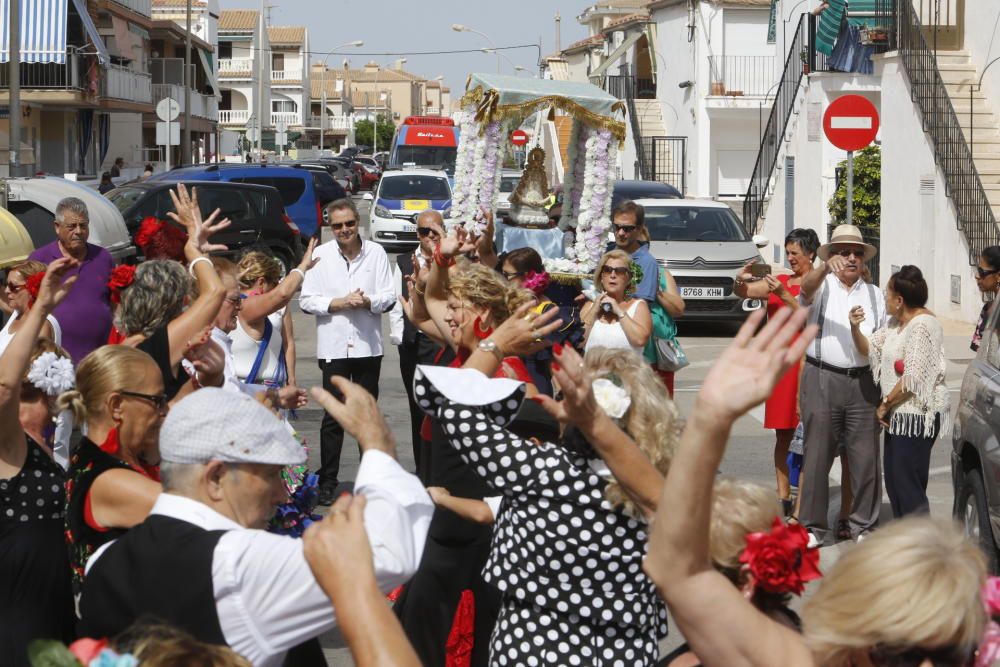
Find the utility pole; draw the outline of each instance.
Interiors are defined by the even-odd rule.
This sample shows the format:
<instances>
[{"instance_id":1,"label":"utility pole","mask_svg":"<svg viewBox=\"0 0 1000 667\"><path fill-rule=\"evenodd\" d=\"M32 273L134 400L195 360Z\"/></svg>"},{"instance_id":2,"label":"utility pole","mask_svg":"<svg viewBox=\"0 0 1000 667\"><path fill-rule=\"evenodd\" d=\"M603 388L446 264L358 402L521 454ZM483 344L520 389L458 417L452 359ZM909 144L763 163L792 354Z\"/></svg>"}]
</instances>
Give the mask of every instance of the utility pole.
<instances>
[{"instance_id":1,"label":"utility pole","mask_svg":"<svg viewBox=\"0 0 1000 667\"><path fill-rule=\"evenodd\" d=\"M557 10L556 14L554 18L555 22L555 53L561 53L561 16Z\"/></svg>"},{"instance_id":2,"label":"utility pole","mask_svg":"<svg viewBox=\"0 0 1000 667\"><path fill-rule=\"evenodd\" d=\"M265 10L266 12L265 0L261 0L261 5L259 19L258 61L257 113L257 121L258 130L256 144L257 142L257 151L258 163L260 162L263 154L262 140L264 125L264 111L263 98L264 76L264 58L269 56L264 49L264 40L266 27L265 20Z\"/></svg>"},{"instance_id":3,"label":"utility pole","mask_svg":"<svg viewBox=\"0 0 1000 667\"><path fill-rule=\"evenodd\" d=\"M193 78L191 69L192 29L192 0L186 0L186 26L184 72L184 126L183 130L181 164L192 164L191 114L191 90L193 83Z\"/></svg>"},{"instance_id":4,"label":"utility pole","mask_svg":"<svg viewBox=\"0 0 1000 667\"><path fill-rule=\"evenodd\" d=\"M9 77L9 172L10 176L20 176L20 146L21 128L20 81L19 77L20 55L20 9L18 0L14 0L9 3Z\"/></svg>"}]
</instances>

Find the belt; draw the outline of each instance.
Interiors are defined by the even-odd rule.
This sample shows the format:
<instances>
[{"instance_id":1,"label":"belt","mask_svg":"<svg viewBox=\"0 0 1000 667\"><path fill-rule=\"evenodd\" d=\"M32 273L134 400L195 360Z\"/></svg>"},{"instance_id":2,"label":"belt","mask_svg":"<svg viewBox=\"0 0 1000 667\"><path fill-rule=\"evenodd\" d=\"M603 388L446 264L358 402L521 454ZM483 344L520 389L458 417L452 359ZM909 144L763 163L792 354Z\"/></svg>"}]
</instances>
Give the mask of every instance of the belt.
<instances>
[{"instance_id":1,"label":"belt","mask_svg":"<svg viewBox=\"0 0 1000 667\"><path fill-rule=\"evenodd\" d=\"M825 363L807 356L806 362L822 370L826 370L853 378L859 377L871 371L870 366L864 366L849 368L845 368Z\"/></svg>"}]
</instances>

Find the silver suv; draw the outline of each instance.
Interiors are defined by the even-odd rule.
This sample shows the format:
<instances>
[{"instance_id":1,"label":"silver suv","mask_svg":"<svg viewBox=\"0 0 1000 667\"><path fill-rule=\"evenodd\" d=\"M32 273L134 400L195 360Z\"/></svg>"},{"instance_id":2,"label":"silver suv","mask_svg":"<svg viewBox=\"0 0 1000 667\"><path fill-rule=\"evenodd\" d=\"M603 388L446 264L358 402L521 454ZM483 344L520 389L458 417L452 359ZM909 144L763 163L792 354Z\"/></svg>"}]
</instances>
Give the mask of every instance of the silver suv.
<instances>
[{"instance_id":1,"label":"silver suv","mask_svg":"<svg viewBox=\"0 0 1000 667\"><path fill-rule=\"evenodd\" d=\"M677 199L641 199L635 201L645 208L645 224L650 236L650 252L674 277L685 303L684 321L742 321L750 311L761 307L761 301L754 299L744 299L733 293L734 281L741 268L750 261L764 261L758 250L769 243L765 237L750 237L730 208L722 203L709 200Z\"/></svg>"}]
</instances>

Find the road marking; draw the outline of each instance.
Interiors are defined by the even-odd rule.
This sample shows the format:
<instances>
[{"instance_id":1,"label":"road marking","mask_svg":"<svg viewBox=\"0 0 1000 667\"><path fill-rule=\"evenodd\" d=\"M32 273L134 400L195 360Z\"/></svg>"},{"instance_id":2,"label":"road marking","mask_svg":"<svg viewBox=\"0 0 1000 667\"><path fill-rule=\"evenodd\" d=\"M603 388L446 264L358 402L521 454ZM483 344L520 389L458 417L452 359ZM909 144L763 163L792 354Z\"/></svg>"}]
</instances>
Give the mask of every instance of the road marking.
<instances>
[{"instance_id":1,"label":"road marking","mask_svg":"<svg viewBox=\"0 0 1000 667\"><path fill-rule=\"evenodd\" d=\"M869 116L833 116L830 120L830 125L831 129L871 129L872 125L872 118Z\"/></svg>"}]
</instances>

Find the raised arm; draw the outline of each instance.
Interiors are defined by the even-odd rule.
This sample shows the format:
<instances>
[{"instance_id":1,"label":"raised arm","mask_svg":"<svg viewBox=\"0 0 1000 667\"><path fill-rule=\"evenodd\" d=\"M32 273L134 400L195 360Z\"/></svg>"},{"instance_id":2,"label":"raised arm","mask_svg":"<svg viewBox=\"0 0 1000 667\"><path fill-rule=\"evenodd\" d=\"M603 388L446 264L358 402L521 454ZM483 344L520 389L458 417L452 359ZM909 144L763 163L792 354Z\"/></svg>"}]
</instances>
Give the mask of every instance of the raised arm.
<instances>
[{"instance_id":1,"label":"raised arm","mask_svg":"<svg viewBox=\"0 0 1000 667\"><path fill-rule=\"evenodd\" d=\"M764 280L759 280L754 278L751 272L751 267L757 262L754 260L745 265L736 277L734 284L733 292L742 298L761 299L766 299L769 295L771 290Z\"/></svg>"},{"instance_id":2,"label":"raised arm","mask_svg":"<svg viewBox=\"0 0 1000 667\"><path fill-rule=\"evenodd\" d=\"M769 396L783 373L800 358L817 331L811 326L792 342L806 320L807 310L781 309L756 337L754 332L764 317L760 311L751 315L705 378L664 485L660 506L667 509L654 520L644 567L668 605L681 632L706 667L796 665L809 666L814 664L811 654L799 636L759 612L728 579L713 569L709 557L710 496L733 422Z\"/></svg>"},{"instance_id":3,"label":"raised arm","mask_svg":"<svg viewBox=\"0 0 1000 667\"><path fill-rule=\"evenodd\" d=\"M455 262L455 257L475 249L474 242L463 228L458 227L449 235L443 238L437 249L431 262L423 298L423 305L429 318L438 330L441 338L454 348L455 344L451 339L450 330L445 320L449 282L449 269Z\"/></svg>"},{"instance_id":4,"label":"raised arm","mask_svg":"<svg viewBox=\"0 0 1000 667\"><path fill-rule=\"evenodd\" d=\"M316 265L319 259L312 259L316 244L316 239L312 238L309 242L299 266L289 271L275 288L265 293L252 296L244 300L240 313L240 320L249 323L255 323L288 305L305 280L306 272Z\"/></svg>"}]
</instances>

